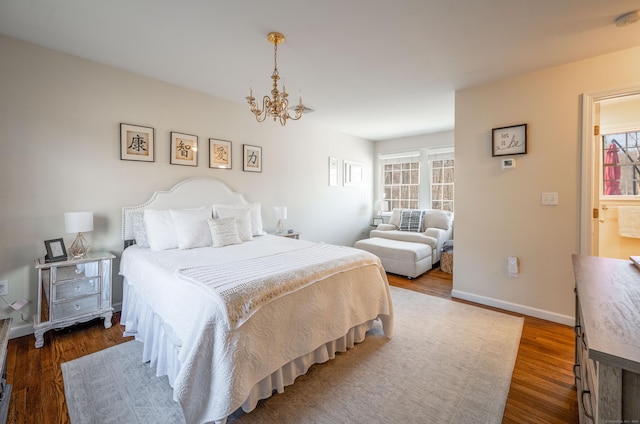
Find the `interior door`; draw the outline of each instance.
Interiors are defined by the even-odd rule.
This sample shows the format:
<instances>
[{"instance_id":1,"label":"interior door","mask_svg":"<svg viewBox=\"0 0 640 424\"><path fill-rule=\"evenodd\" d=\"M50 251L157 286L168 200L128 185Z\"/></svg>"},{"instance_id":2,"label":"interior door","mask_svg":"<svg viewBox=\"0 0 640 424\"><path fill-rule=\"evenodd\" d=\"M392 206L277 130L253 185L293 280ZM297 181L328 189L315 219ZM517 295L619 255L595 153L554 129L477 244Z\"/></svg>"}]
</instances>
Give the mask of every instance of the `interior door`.
<instances>
[{"instance_id":1,"label":"interior door","mask_svg":"<svg viewBox=\"0 0 640 424\"><path fill-rule=\"evenodd\" d=\"M581 164L580 229L579 254L588 255L600 256L603 244L600 219L608 219L602 217L602 205L600 199L601 166L600 137L595 135L594 127L603 124L603 117L600 109L602 101L634 97L640 99L640 86L631 86L617 89L606 90L598 92L586 93L582 94L582 123ZM640 115L640 108L635 112L636 120ZM640 204L640 195L637 200Z\"/></svg>"},{"instance_id":2,"label":"interior door","mask_svg":"<svg viewBox=\"0 0 640 424\"><path fill-rule=\"evenodd\" d=\"M635 213L640 214L640 146L639 142L640 126L640 95L637 94L601 100L595 103L594 112L594 147L594 178L593 203L597 218L593 218L593 255L613 258L626 259L632 255L640 255L640 230L630 229L630 206L636 208Z\"/></svg>"}]
</instances>

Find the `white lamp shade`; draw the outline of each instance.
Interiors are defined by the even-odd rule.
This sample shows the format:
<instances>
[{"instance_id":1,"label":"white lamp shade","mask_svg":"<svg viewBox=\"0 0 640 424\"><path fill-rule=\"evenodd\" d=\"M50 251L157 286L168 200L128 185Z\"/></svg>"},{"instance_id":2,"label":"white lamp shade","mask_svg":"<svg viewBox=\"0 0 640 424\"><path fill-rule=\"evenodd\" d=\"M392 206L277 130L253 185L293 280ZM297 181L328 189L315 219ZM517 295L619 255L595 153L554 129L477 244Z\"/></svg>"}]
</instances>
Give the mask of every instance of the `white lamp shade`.
<instances>
[{"instance_id":1,"label":"white lamp shade","mask_svg":"<svg viewBox=\"0 0 640 424\"><path fill-rule=\"evenodd\" d=\"M69 212L65 214L65 232L70 233L75 233L88 232L93 231L93 212Z\"/></svg>"},{"instance_id":2,"label":"white lamp shade","mask_svg":"<svg viewBox=\"0 0 640 424\"><path fill-rule=\"evenodd\" d=\"M287 219L287 207L285 206L276 206L275 208L274 206L274 211L276 219L280 220Z\"/></svg>"}]
</instances>

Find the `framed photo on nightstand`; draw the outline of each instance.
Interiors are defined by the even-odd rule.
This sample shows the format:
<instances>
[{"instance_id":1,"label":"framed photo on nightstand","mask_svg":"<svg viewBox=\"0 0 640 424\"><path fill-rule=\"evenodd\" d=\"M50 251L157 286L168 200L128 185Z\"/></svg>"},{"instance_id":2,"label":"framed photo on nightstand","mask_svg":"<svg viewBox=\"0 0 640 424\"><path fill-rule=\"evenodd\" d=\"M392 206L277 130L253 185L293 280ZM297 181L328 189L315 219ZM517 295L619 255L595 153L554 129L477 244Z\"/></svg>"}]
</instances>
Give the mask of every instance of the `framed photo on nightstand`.
<instances>
[{"instance_id":1,"label":"framed photo on nightstand","mask_svg":"<svg viewBox=\"0 0 640 424\"><path fill-rule=\"evenodd\" d=\"M44 241L47 254L45 260L49 262L54 262L67 260L67 254L63 239L61 238Z\"/></svg>"}]
</instances>

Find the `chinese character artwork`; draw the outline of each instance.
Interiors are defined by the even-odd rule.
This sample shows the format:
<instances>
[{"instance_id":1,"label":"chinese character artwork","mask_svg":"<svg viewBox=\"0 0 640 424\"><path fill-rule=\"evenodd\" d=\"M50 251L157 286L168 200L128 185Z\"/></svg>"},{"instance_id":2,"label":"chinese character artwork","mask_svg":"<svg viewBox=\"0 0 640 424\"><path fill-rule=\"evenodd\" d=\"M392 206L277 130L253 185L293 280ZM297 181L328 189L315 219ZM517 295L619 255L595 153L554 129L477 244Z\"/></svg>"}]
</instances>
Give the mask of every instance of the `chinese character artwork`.
<instances>
[{"instance_id":1,"label":"chinese character artwork","mask_svg":"<svg viewBox=\"0 0 640 424\"><path fill-rule=\"evenodd\" d=\"M257 146L244 145L243 166L243 170L249 172L262 172L262 148Z\"/></svg>"},{"instance_id":2,"label":"chinese character artwork","mask_svg":"<svg viewBox=\"0 0 640 424\"><path fill-rule=\"evenodd\" d=\"M198 137L194 135L184 134L175 132L171 132L171 152L170 163L177 165L197 166L198 141Z\"/></svg>"},{"instance_id":3,"label":"chinese character artwork","mask_svg":"<svg viewBox=\"0 0 640 424\"><path fill-rule=\"evenodd\" d=\"M231 161L232 159L231 142L229 141L213 139L209 139L210 141L210 162L209 167L212 168L231 169L232 165Z\"/></svg>"},{"instance_id":4,"label":"chinese character artwork","mask_svg":"<svg viewBox=\"0 0 640 424\"><path fill-rule=\"evenodd\" d=\"M127 154L136 155L145 155L149 155L148 140L149 135L147 133L135 131L127 131Z\"/></svg>"},{"instance_id":5,"label":"chinese character artwork","mask_svg":"<svg viewBox=\"0 0 640 424\"><path fill-rule=\"evenodd\" d=\"M121 133L120 137L121 141L121 160L126 160L155 162L154 143L154 128L120 123Z\"/></svg>"}]
</instances>

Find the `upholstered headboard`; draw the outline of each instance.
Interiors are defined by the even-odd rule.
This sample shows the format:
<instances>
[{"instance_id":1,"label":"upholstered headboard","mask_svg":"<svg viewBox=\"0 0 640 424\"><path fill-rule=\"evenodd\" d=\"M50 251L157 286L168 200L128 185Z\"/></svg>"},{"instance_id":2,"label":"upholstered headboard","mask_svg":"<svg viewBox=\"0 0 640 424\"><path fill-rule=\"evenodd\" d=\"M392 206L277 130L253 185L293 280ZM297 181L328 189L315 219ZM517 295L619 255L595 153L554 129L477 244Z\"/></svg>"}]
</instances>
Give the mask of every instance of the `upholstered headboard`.
<instances>
[{"instance_id":1,"label":"upholstered headboard","mask_svg":"<svg viewBox=\"0 0 640 424\"><path fill-rule=\"evenodd\" d=\"M161 209L159 210L192 208L217 204L247 204L248 202L242 194L234 192L224 183L214 178L204 177L195 177L183 181L177 184L168 191L158 191L154 193L148 201L140 205L125 207L122 208L122 238L125 242L134 238L130 213L138 211L142 211L146 209Z\"/></svg>"}]
</instances>

